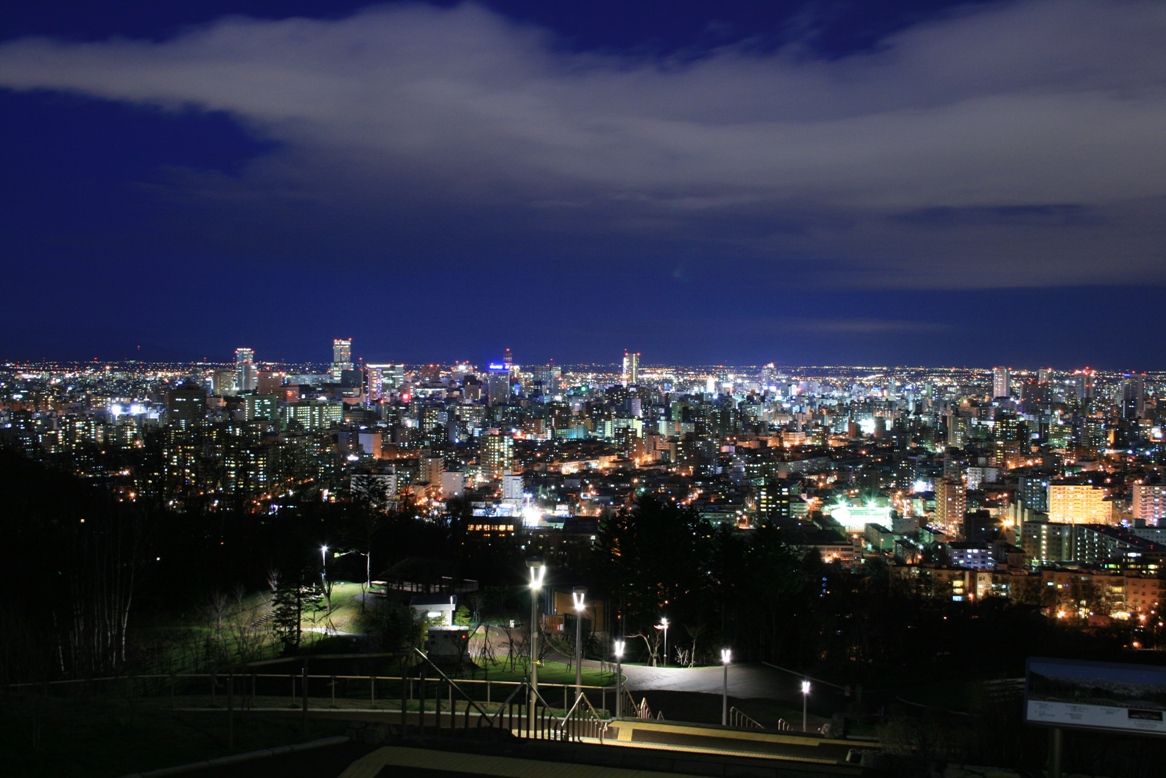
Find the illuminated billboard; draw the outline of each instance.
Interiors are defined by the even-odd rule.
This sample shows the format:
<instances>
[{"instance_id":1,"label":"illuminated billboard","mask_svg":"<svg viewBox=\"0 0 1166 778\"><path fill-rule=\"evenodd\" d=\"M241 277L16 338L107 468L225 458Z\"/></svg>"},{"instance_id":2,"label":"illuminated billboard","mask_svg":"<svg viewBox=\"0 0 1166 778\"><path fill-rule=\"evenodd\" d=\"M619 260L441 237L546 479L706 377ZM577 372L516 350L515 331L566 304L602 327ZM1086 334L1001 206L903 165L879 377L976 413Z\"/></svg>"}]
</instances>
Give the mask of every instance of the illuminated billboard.
<instances>
[{"instance_id":1,"label":"illuminated billboard","mask_svg":"<svg viewBox=\"0 0 1166 778\"><path fill-rule=\"evenodd\" d=\"M1039 658L1029 658L1027 665L1025 695L1025 719L1028 723L1058 726L1157 734L1166 734L1166 667Z\"/></svg>"}]
</instances>

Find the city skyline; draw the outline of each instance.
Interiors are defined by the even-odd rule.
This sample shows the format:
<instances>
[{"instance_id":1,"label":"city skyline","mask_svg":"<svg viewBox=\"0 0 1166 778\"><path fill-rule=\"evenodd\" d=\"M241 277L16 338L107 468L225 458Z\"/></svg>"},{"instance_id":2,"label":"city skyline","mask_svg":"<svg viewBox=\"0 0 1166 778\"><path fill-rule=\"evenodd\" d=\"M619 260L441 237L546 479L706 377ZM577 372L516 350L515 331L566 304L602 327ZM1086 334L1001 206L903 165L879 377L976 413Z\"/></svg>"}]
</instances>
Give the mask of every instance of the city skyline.
<instances>
[{"instance_id":1,"label":"city skyline","mask_svg":"<svg viewBox=\"0 0 1166 778\"><path fill-rule=\"evenodd\" d=\"M631 13L620 3L271 3L14 3L0 21L0 116L6 125L3 248L9 292L0 322L0 360L224 360L243 343L262 361L327 361L321 331L352 338L365 362L487 361L509 346L523 364L609 362L628 350L644 353L645 364L956 365L1161 370L1166 357L1147 335L1166 326L1166 312L1151 302L1166 284L1166 238L1156 216L1166 192L1166 71L1158 51L1166 10L1149 2L913 2L641 3Z\"/></svg>"}]
</instances>

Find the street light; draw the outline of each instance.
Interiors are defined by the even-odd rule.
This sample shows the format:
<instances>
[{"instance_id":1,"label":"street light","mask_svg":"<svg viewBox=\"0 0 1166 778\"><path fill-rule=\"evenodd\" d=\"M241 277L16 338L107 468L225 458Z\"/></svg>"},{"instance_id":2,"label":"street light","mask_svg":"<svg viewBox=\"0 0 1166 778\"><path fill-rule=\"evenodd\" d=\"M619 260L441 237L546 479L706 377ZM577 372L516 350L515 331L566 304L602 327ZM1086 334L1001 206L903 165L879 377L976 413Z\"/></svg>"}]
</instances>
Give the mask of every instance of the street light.
<instances>
[{"instance_id":1,"label":"street light","mask_svg":"<svg viewBox=\"0 0 1166 778\"><path fill-rule=\"evenodd\" d=\"M728 722L728 695L727 691L728 669L731 659L731 650L724 647L721 651L721 658L724 667L723 684L722 726L727 726Z\"/></svg>"},{"instance_id":2,"label":"street light","mask_svg":"<svg viewBox=\"0 0 1166 778\"><path fill-rule=\"evenodd\" d=\"M625 647L625 641L621 640L614 640L614 652L617 662L616 710L616 719L622 718L622 657Z\"/></svg>"},{"instance_id":3,"label":"street light","mask_svg":"<svg viewBox=\"0 0 1166 778\"><path fill-rule=\"evenodd\" d=\"M581 636L582 618L585 607L585 596L587 591L586 587L574 587L572 593L573 600L576 613L576 630L575 653L576 675L576 701L581 694L581 662L582 658L581 641Z\"/></svg>"},{"instance_id":4,"label":"street light","mask_svg":"<svg viewBox=\"0 0 1166 778\"><path fill-rule=\"evenodd\" d=\"M525 560L530 573L531 603L531 619L530 688L528 714L530 726L533 730L535 704L537 697L538 675L537 665L538 649L538 623L537 607L538 593L542 586L546 570L543 559L539 557L532 557Z\"/></svg>"},{"instance_id":5,"label":"street light","mask_svg":"<svg viewBox=\"0 0 1166 778\"><path fill-rule=\"evenodd\" d=\"M328 550L328 545L321 545L321 552L322 568L321 571L322 581L326 580L326 554Z\"/></svg>"},{"instance_id":6,"label":"street light","mask_svg":"<svg viewBox=\"0 0 1166 778\"><path fill-rule=\"evenodd\" d=\"M663 628L664 646L664 666L668 667L668 636L669 620L665 617L661 617L661 623Z\"/></svg>"},{"instance_id":7,"label":"street light","mask_svg":"<svg viewBox=\"0 0 1166 778\"><path fill-rule=\"evenodd\" d=\"M811 684L809 680L801 680L801 691L803 695L803 733L807 732L807 707L808 697L811 688Z\"/></svg>"}]
</instances>

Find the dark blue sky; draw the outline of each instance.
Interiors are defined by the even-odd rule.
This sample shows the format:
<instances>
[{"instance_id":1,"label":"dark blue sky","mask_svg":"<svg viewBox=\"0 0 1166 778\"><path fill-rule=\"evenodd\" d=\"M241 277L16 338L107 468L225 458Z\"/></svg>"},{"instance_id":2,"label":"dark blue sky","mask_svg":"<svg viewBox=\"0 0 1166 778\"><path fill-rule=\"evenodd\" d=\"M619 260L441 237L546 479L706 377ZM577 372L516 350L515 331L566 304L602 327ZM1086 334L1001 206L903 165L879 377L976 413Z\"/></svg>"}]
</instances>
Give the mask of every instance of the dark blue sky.
<instances>
[{"instance_id":1,"label":"dark blue sky","mask_svg":"<svg viewBox=\"0 0 1166 778\"><path fill-rule=\"evenodd\" d=\"M327 360L331 337L354 337L356 354L375 361L485 360L509 345L520 363L614 361L629 347L647 362L992 365L1164 369L1166 204L1166 7L1160 3L1023 0L1012 2L491 2L481 3L211 2L15 3L0 13L0 248L6 281L0 324L0 359L59 358L228 359L236 345L252 346L260 359Z\"/></svg>"}]
</instances>

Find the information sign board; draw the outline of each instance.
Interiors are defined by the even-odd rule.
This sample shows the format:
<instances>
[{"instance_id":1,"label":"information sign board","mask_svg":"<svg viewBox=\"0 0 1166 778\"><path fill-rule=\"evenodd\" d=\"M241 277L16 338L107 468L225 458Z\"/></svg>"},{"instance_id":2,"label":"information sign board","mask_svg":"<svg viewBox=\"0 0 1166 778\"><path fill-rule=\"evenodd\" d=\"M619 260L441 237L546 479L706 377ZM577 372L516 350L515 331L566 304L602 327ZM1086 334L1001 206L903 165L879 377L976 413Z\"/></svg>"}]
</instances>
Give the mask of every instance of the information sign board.
<instances>
[{"instance_id":1,"label":"information sign board","mask_svg":"<svg viewBox=\"0 0 1166 778\"><path fill-rule=\"evenodd\" d=\"M1166 734L1166 667L1040 658L1029 658L1027 665L1025 695L1025 719L1027 723L1156 734Z\"/></svg>"}]
</instances>

